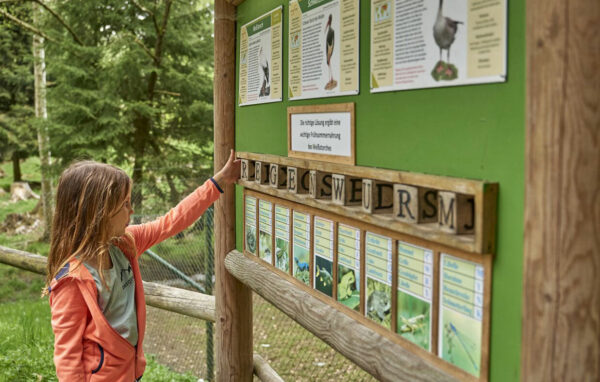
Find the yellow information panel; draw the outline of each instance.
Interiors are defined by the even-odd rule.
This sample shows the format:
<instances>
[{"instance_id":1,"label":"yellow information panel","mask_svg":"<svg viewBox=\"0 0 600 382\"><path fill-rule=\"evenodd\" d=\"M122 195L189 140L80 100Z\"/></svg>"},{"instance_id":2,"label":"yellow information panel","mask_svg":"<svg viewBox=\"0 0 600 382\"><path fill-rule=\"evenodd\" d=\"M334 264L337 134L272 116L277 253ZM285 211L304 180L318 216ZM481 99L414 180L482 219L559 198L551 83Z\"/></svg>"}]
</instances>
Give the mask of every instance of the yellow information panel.
<instances>
[{"instance_id":1,"label":"yellow information panel","mask_svg":"<svg viewBox=\"0 0 600 382\"><path fill-rule=\"evenodd\" d=\"M272 244L272 228L273 224L272 213L273 205L271 202L260 199L259 202L259 257L268 263L272 263L272 255L273 251Z\"/></svg>"},{"instance_id":2,"label":"yellow information panel","mask_svg":"<svg viewBox=\"0 0 600 382\"><path fill-rule=\"evenodd\" d=\"M360 311L360 306L361 248L361 242L360 229L340 223L338 224L337 239L338 248L337 249L338 260L337 277L337 300L353 310Z\"/></svg>"},{"instance_id":3,"label":"yellow information panel","mask_svg":"<svg viewBox=\"0 0 600 382\"><path fill-rule=\"evenodd\" d=\"M439 344L438 356L477 377L480 377L482 342L482 330L484 295L484 269L482 265L442 253L441 257L440 284Z\"/></svg>"},{"instance_id":4,"label":"yellow information panel","mask_svg":"<svg viewBox=\"0 0 600 382\"><path fill-rule=\"evenodd\" d=\"M391 238L367 232L365 237L366 275L366 310L367 316L376 322L389 329L391 328L392 281L392 240Z\"/></svg>"},{"instance_id":5,"label":"yellow information panel","mask_svg":"<svg viewBox=\"0 0 600 382\"><path fill-rule=\"evenodd\" d=\"M292 240L293 252L293 276L307 285L310 285L310 263L311 239L310 235L311 231L311 218L309 214L296 211L293 211L293 236Z\"/></svg>"},{"instance_id":6,"label":"yellow information panel","mask_svg":"<svg viewBox=\"0 0 600 382\"><path fill-rule=\"evenodd\" d=\"M398 240L397 253L398 257L397 282L397 332L403 337L431 352L432 338L432 325L433 315L432 311L433 295L433 264L434 258L432 250Z\"/></svg>"},{"instance_id":7,"label":"yellow information panel","mask_svg":"<svg viewBox=\"0 0 600 382\"><path fill-rule=\"evenodd\" d=\"M290 0L289 9L289 41L288 66L289 96L291 100L359 94L359 23L360 5L359 0Z\"/></svg>"},{"instance_id":8,"label":"yellow information panel","mask_svg":"<svg viewBox=\"0 0 600 382\"><path fill-rule=\"evenodd\" d=\"M289 274L290 268L290 209L280 205L275 205L275 266L279 269Z\"/></svg>"},{"instance_id":9,"label":"yellow information panel","mask_svg":"<svg viewBox=\"0 0 600 382\"><path fill-rule=\"evenodd\" d=\"M377 92L495 82L504 82L506 78L506 68L507 0L484 1L480 0L455 0L451 1L419 0L371 0L371 92Z\"/></svg>"},{"instance_id":10,"label":"yellow information panel","mask_svg":"<svg viewBox=\"0 0 600 382\"><path fill-rule=\"evenodd\" d=\"M242 26L240 30L239 84L239 95L238 102L240 106L263 103L282 101L282 25L283 7L279 7Z\"/></svg>"}]
</instances>

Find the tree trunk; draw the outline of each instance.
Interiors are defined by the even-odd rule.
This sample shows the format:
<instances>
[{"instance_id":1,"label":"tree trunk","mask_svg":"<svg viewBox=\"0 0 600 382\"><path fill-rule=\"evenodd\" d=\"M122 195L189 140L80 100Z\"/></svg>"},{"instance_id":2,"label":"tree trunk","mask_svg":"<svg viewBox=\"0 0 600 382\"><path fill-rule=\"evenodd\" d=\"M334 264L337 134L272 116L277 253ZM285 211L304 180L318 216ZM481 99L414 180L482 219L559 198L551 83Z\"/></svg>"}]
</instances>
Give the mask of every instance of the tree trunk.
<instances>
[{"instance_id":1,"label":"tree trunk","mask_svg":"<svg viewBox=\"0 0 600 382\"><path fill-rule=\"evenodd\" d=\"M42 239L49 240L52 220L52 196L50 171L50 160L49 139L46 122L47 120L46 97L46 75L45 62L44 39L38 35L33 34L33 41L34 70L35 86L35 116L39 119L37 135L38 135L38 145L41 167L41 196L43 209L44 223L44 231ZM33 20L36 27L39 23L39 7L37 3L33 2Z\"/></svg>"},{"instance_id":2,"label":"tree trunk","mask_svg":"<svg viewBox=\"0 0 600 382\"><path fill-rule=\"evenodd\" d=\"M142 188L143 178L143 174L145 163L144 154L146 146L149 142L150 133L153 121L149 117L141 115L137 115L134 124L135 129L134 136L134 168L132 178L134 185L134 189L132 195L133 207L138 210L138 213L142 213L143 203ZM160 67L165 33L167 28L172 0L167 0L160 28L157 28L157 38L154 51L155 61L154 65L156 69L150 73L147 90L148 98L148 104L153 107L153 100L158 79L158 70Z\"/></svg>"},{"instance_id":3,"label":"tree trunk","mask_svg":"<svg viewBox=\"0 0 600 382\"><path fill-rule=\"evenodd\" d=\"M15 150L12 155L13 169L13 183L22 181L22 175L20 165L20 158L19 151Z\"/></svg>"}]
</instances>

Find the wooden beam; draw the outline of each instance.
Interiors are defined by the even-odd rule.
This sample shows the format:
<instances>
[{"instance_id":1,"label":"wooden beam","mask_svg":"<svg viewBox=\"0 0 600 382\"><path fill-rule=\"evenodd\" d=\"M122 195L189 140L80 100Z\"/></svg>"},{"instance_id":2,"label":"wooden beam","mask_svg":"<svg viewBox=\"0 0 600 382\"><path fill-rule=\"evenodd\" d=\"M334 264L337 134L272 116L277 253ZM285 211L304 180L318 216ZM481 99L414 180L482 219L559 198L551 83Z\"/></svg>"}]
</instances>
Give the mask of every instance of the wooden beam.
<instances>
[{"instance_id":1,"label":"wooden beam","mask_svg":"<svg viewBox=\"0 0 600 382\"><path fill-rule=\"evenodd\" d=\"M372 327L368 326L320 299L305 289L288 280L284 275L275 272L264 265L257 258L247 256L237 251L233 251L225 258L225 265L229 272L294 320L379 380L384 381L456 381L456 377L439 369L413 352L395 342ZM417 346L406 342L407 347L416 350Z\"/></svg>"},{"instance_id":2,"label":"wooden beam","mask_svg":"<svg viewBox=\"0 0 600 382\"><path fill-rule=\"evenodd\" d=\"M527 90L526 125L524 271L521 377L525 381L600 381L600 96L600 32L600 2L596 0L528 0L526 12Z\"/></svg>"},{"instance_id":3,"label":"wooden beam","mask_svg":"<svg viewBox=\"0 0 600 382\"><path fill-rule=\"evenodd\" d=\"M215 322L215 297L213 296L187 290L144 281L144 293L147 305L207 321Z\"/></svg>"},{"instance_id":4,"label":"wooden beam","mask_svg":"<svg viewBox=\"0 0 600 382\"><path fill-rule=\"evenodd\" d=\"M216 381L251 381L253 377L252 326L252 297L250 289L228 274L224 266L224 260L228 252L235 247L235 185L229 185L224 188L224 193L215 205L214 225L215 235L215 270L216 280L215 291L217 314L216 327ZM214 65L214 167L216 171L225 164L235 143L234 111L235 107L235 29L236 12L235 6L224 0L215 0L214 21Z\"/></svg>"},{"instance_id":5,"label":"wooden beam","mask_svg":"<svg viewBox=\"0 0 600 382\"><path fill-rule=\"evenodd\" d=\"M208 321L215 321L215 300L214 296L207 295L200 293L149 282L143 282L146 302L147 305L197 318ZM46 257L22 251L0 246L0 262L9 265L25 270L43 275L46 275L46 270L47 258Z\"/></svg>"},{"instance_id":6,"label":"wooden beam","mask_svg":"<svg viewBox=\"0 0 600 382\"><path fill-rule=\"evenodd\" d=\"M254 363L254 374L263 382L282 382L284 381L266 361L260 355L255 353L253 357Z\"/></svg>"}]
</instances>

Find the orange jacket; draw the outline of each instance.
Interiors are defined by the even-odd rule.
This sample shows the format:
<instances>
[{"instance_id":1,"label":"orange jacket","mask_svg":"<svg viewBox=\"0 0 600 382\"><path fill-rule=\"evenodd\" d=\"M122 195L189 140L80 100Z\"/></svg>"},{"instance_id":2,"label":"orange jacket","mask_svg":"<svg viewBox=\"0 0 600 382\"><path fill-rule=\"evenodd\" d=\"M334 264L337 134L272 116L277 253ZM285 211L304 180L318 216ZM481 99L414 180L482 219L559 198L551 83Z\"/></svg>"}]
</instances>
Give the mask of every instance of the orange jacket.
<instances>
[{"instance_id":1,"label":"orange jacket","mask_svg":"<svg viewBox=\"0 0 600 382\"><path fill-rule=\"evenodd\" d=\"M89 271L83 265L76 267L77 260L73 260L60 271L50 285L51 322L55 337L54 360L59 381L91 381L132 382L141 377L144 371L146 362L142 348L146 321L145 301L142 281L137 258L150 247L178 233L193 223L219 197L221 190L211 178L165 215L152 222L128 227L120 248L130 261L135 279L135 294L138 328L138 346L133 346L112 328L101 311L98 303L97 288Z\"/></svg>"}]
</instances>

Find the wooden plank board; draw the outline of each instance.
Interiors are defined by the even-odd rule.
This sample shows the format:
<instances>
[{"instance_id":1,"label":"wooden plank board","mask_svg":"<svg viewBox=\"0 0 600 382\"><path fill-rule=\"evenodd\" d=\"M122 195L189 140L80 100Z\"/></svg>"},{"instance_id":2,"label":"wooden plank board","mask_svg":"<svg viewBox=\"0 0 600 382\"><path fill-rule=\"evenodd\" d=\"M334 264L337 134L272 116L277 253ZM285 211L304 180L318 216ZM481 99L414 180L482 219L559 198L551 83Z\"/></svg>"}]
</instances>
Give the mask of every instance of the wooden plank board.
<instances>
[{"instance_id":1,"label":"wooden plank board","mask_svg":"<svg viewBox=\"0 0 600 382\"><path fill-rule=\"evenodd\" d=\"M226 254L235 247L235 185L228 185L223 188L225 192L215 204L214 221L215 247L215 270L216 282L215 287L216 309L216 381L251 381L253 376L252 321L252 297L251 290L228 273L223 264ZM233 110L235 109L235 70L236 8L225 0L215 0L214 7L214 124L219 127L214 129L214 169L222 169L230 155L230 150L235 148L235 122Z\"/></svg>"},{"instance_id":2,"label":"wooden plank board","mask_svg":"<svg viewBox=\"0 0 600 382\"><path fill-rule=\"evenodd\" d=\"M397 183L413 185L450 191L466 194L475 194L483 191L484 184L494 184L491 182L462 178L455 178L443 176L418 173L360 166L354 166L336 163L321 161L286 157L274 155L245 152L236 152L238 158L246 159L303 168L331 173L343 174L353 176L384 181L390 183Z\"/></svg>"},{"instance_id":3,"label":"wooden plank board","mask_svg":"<svg viewBox=\"0 0 600 382\"><path fill-rule=\"evenodd\" d=\"M338 215L345 216L349 218L360 220L379 227L386 228L399 232L470 252L481 253L482 251L476 247L475 235L456 235L438 230L438 223L414 224L402 222L395 219L391 216L377 215L366 213L361 206L347 206L335 205L331 201L311 198L309 195L302 195L290 193L285 190L280 190L265 186L260 186L253 182L238 181L238 184L252 190L305 205L311 207L332 212Z\"/></svg>"},{"instance_id":4,"label":"wooden plank board","mask_svg":"<svg viewBox=\"0 0 600 382\"><path fill-rule=\"evenodd\" d=\"M600 62L600 0L527 0L526 16L527 90L525 164L525 212L521 379L527 381L600 381L600 376L600 134L600 73L598 69Z\"/></svg>"}]
</instances>

